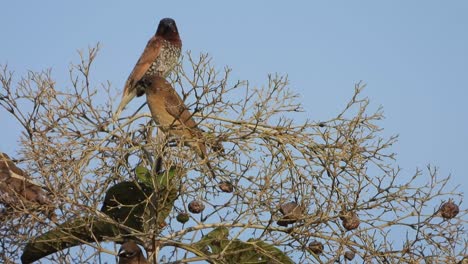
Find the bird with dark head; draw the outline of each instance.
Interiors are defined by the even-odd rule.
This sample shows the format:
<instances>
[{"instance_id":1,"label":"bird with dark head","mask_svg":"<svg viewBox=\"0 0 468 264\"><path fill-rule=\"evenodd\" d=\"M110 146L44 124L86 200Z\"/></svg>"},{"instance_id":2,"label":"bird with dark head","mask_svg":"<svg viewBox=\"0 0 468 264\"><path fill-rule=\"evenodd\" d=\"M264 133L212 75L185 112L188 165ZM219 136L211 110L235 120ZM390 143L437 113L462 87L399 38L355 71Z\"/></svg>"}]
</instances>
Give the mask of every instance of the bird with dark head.
<instances>
[{"instance_id":1,"label":"bird with dark head","mask_svg":"<svg viewBox=\"0 0 468 264\"><path fill-rule=\"evenodd\" d=\"M0 152L0 202L8 207L13 208L20 209L26 206L31 207L27 209L32 209L37 207L45 213L51 220L56 221L56 216L54 212L54 204L48 196L46 192L42 187L31 181L29 175L27 174L21 169L17 167L7 154Z\"/></svg>"},{"instance_id":2,"label":"bird with dark head","mask_svg":"<svg viewBox=\"0 0 468 264\"><path fill-rule=\"evenodd\" d=\"M176 24L174 20L170 18L163 18L159 24L156 33L148 42L144 50L129 76L125 84L122 98L115 115L118 117L124 109L127 104L136 96L141 96L145 93L145 88L140 81L143 78L149 78L156 75L157 76L166 77L173 69L177 63L181 53L182 44Z\"/></svg>"},{"instance_id":3,"label":"bird with dark head","mask_svg":"<svg viewBox=\"0 0 468 264\"><path fill-rule=\"evenodd\" d=\"M203 133L199 128L192 115L177 92L167 80L160 76L154 76L150 78L141 80L147 88L145 92L147 96L147 102L153 119L163 133L167 135L173 135L177 137L182 141L184 145L191 147L196 152L199 157L205 161L213 177L216 177L212 167L208 161L206 142ZM222 144L211 147L216 151L222 151Z\"/></svg>"},{"instance_id":4,"label":"bird with dark head","mask_svg":"<svg viewBox=\"0 0 468 264\"><path fill-rule=\"evenodd\" d=\"M141 249L140 248L133 240L130 240L124 243L123 243L118 253L119 259L119 264L145 264L149 263L143 254Z\"/></svg>"}]
</instances>

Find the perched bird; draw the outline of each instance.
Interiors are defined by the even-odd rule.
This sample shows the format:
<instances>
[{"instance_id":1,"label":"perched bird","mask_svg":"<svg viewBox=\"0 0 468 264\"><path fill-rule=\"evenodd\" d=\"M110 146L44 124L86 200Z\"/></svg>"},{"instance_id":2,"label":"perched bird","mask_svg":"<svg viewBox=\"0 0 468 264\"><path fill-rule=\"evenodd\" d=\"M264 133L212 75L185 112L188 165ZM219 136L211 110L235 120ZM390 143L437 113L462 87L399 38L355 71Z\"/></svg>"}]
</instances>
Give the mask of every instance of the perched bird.
<instances>
[{"instance_id":1,"label":"perched bird","mask_svg":"<svg viewBox=\"0 0 468 264\"><path fill-rule=\"evenodd\" d=\"M43 188L31 181L29 175L15 165L8 155L4 153L0 153L0 202L8 207L20 209L25 206L31 207L42 206L43 211L50 219L54 221L56 220L56 216L53 211L54 204L49 198Z\"/></svg>"},{"instance_id":2,"label":"perched bird","mask_svg":"<svg viewBox=\"0 0 468 264\"><path fill-rule=\"evenodd\" d=\"M160 129L163 132L167 135L174 135L180 138L184 145L188 146L195 150L198 156L204 160L211 172L214 178L215 174L210 164L207 159L207 153L206 140L203 135L203 132L199 129L197 124L194 120L192 115L177 92L165 78L158 76L154 76L148 79L144 78L142 81L147 88L145 92L147 96L147 102L153 119ZM222 151L222 147L220 143L219 145L212 147L216 151Z\"/></svg>"},{"instance_id":3,"label":"perched bird","mask_svg":"<svg viewBox=\"0 0 468 264\"><path fill-rule=\"evenodd\" d=\"M143 77L147 78L155 75L165 77L170 73L177 63L181 53L182 44L175 21L170 18L163 18L159 24L156 33L148 42L143 52L127 80L125 85L121 102L116 112L117 118L128 103L136 96L142 96L145 91L145 87L142 87L140 81Z\"/></svg>"},{"instance_id":4,"label":"perched bird","mask_svg":"<svg viewBox=\"0 0 468 264\"><path fill-rule=\"evenodd\" d=\"M144 256L140 248L133 240L129 240L123 244L122 245L118 253L119 259L119 264L147 264L149 263L145 257Z\"/></svg>"}]
</instances>

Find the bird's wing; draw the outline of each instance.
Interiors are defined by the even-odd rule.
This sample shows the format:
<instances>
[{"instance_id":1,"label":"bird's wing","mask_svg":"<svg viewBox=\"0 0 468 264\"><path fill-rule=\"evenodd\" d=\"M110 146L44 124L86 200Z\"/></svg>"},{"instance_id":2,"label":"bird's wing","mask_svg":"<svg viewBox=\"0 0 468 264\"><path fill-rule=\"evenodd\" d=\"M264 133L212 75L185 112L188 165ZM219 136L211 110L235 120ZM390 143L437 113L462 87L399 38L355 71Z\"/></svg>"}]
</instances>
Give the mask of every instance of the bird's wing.
<instances>
[{"instance_id":1,"label":"bird's wing","mask_svg":"<svg viewBox=\"0 0 468 264\"><path fill-rule=\"evenodd\" d=\"M178 130L184 134L185 134L186 139L195 141L187 144L194 148L199 156L203 159L207 158L207 153L205 143L203 138L202 131L198 128L198 124L194 120L192 115L187 108L182 100L173 87L169 87L164 89L164 105L166 110L168 114L174 118L173 129ZM211 165L208 165L211 171L212 171Z\"/></svg>"},{"instance_id":2,"label":"bird's wing","mask_svg":"<svg viewBox=\"0 0 468 264\"><path fill-rule=\"evenodd\" d=\"M29 176L21 169L16 166L8 155L4 153L0 153L0 172L2 173L2 177L6 177L5 178L9 177L18 178L18 179L28 181Z\"/></svg>"},{"instance_id":3,"label":"bird's wing","mask_svg":"<svg viewBox=\"0 0 468 264\"><path fill-rule=\"evenodd\" d=\"M174 89L172 88L166 90L167 95L165 97L165 106L168 113L181 123L182 126L187 128L197 130L197 125L188 109L185 105L183 101Z\"/></svg>"},{"instance_id":4,"label":"bird's wing","mask_svg":"<svg viewBox=\"0 0 468 264\"><path fill-rule=\"evenodd\" d=\"M131 92L135 85L144 75L151 65L156 59L159 55L162 47L162 40L154 35L148 42L142 54L136 64L134 68L128 78L124 89L123 96L124 97Z\"/></svg>"},{"instance_id":5,"label":"bird's wing","mask_svg":"<svg viewBox=\"0 0 468 264\"><path fill-rule=\"evenodd\" d=\"M12 161L6 153L0 153L0 178L3 182L9 186L10 190L22 195L25 199L32 202L36 202L40 204L49 204L51 203L41 186L35 183L29 179L29 175L25 173L22 169L18 168Z\"/></svg>"}]
</instances>

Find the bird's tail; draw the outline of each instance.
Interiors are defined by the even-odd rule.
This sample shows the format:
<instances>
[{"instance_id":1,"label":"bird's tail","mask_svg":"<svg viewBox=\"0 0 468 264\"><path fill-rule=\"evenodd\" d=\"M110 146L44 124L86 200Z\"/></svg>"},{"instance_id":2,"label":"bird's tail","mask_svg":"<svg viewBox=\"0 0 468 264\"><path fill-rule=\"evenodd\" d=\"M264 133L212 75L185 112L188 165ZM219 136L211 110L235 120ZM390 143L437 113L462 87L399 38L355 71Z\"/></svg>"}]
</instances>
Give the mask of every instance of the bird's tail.
<instances>
[{"instance_id":1,"label":"bird's tail","mask_svg":"<svg viewBox=\"0 0 468 264\"><path fill-rule=\"evenodd\" d=\"M198 154L203 161L206 165L213 179L216 178L216 174L208 158L206 145L205 144L204 142L198 142L197 145L197 150Z\"/></svg>"},{"instance_id":2,"label":"bird's tail","mask_svg":"<svg viewBox=\"0 0 468 264\"><path fill-rule=\"evenodd\" d=\"M121 113L129 102L136 96L136 91L132 91L126 94L125 93L128 90L124 90L124 95L123 96L119 105L116 112L115 113L115 117L118 118L119 118Z\"/></svg>"}]
</instances>

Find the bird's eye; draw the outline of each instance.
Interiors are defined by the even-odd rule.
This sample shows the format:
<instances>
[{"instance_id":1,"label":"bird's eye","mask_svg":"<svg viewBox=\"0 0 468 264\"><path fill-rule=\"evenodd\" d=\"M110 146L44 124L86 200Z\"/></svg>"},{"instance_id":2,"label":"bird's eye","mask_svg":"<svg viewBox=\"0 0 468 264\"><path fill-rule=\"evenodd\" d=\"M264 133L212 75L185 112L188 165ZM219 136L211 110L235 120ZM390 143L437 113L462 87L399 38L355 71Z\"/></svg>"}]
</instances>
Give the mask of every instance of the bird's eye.
<instances>
[{"instance_id":1,"label":"bird's eye","mask_svg":"<svg viewBox=\"0 0 468 264\"><path fill-rule=\"evenodd\" d=\"M118 255L121 257L128 258L129 258L134 256L135 254L135 252L124 252Z\"/></svg>"}]
</instances>

